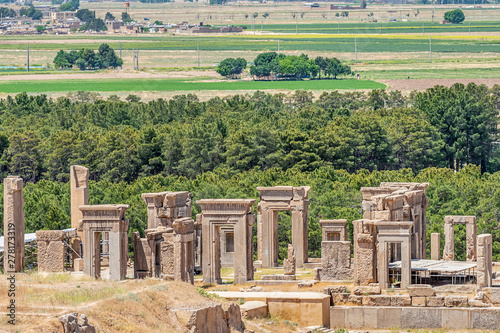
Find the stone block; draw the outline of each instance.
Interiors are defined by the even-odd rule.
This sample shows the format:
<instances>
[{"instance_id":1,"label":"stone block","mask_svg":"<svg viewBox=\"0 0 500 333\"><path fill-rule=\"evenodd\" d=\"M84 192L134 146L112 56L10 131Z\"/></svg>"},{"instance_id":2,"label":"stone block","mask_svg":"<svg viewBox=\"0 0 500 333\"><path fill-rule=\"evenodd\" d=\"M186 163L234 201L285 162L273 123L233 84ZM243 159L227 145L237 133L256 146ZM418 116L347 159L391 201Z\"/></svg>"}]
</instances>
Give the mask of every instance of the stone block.
<instances>
[{"instance_id":1,"label":"stone block","mask_svg":"<svg viewBox=\"0 0 500 333\"><path fill-rule=\"evenodd\" d=\"M330 328L332 329L341 328L345 328L345 313L346 309L345 307L341 307L331 306L330 309Z\"/></svg>"},{"instance_id":2,"label":"stone block","mask_svg":"<svg viewBox=\"0 0 500 333\"><path fill-rule=\"evenodd\" d=\"M432 296L427 298L427 306L430 307L444 307L445 303L445 297L443 296Z\"/></svg>"},{"instance_id":3,"label":"stone block","mask_svg":"<svg viewBox=\"0 0 500 333\"><path fill-rule=\"evenodd\" d=\"M332 298L332 305L344 305L348 303L349 301L350 294L348 293L333 293L331 294Z\"/></svg>"},{"instance_id":4,"label":"stone block","mask_svg":"<svg viewBox=\"0 0 500 333\"><path fill-rule=\"evenodd\" d=\"M391 296L391 306L395 306L399 307L410 306L411 304L411 299L409 296L403 295L395 295Z\"/></svg>"},{"instance_id":5,"label":"stone block","mask_svg":"<svg viewBox=\"0 0 500 333\"><path fill-rule=\"evenodd\" d=\"M448 307L466 307L468 303L468 299L467 296L462 296L448 295L450 296L445 296L445 306Z\"/></svg>"},{"instance_id":6,"label":"stone block","mask_svg":"<svg viewBox=\"0 0 500 333\"><path fill-rule=\"evenodd\" d=\"M485 289L487 301L495 305L500 305L500 287L489 287L491 288L485 288Z\"/></svg>"},{"instance_id":7,"label":"stone block","mask_svg":"<svg viewBox=\"0 0 500 333\"><path fill-rule=\"evenodd\" d=\"M379 286L356 286L353 290L353 294L359 296L377 295L381 294L381 290Z\"/></svg>"},{"instance_id":8,"label":"stone block","mask_svg":"<svg viewBox=\"0 0 500 333\"><path fill-rule=\"evenodd\" d=\"M348 301L348 305L355 306L361 306L362 304L363 296L351 295L350 294Z\"/></svg>"},{"instance_id":9,"label":"stone block","mask_svg":"<svg viewBox=\"0 0 500 333\"><path fill-rule=\"evenodd\" d=\"M418 297L424 296L427 297L431 296L435 296L435 292L431 285L421 285L413 284L408 287L409 295L411 297L417 296Z\"/></svg>"},{"instance_id":10,"label":"stone block","mask_svg":"<svg viewBox=\"0 0 500 333\"><path fill-rule=\"evenodd\" d=\"M500 308L496 308L494 309L471 309L470 311L471 315L470 320L471 320L470 327L471 329L494 330L500 330Z\"/></svg>"},{"instance_id":11,"label":"stone block","mask_svg":"<svg viewBox=\"0 0 500 333\"><path fill-rule=\"evenodd\" d=\"M377 327L375 328L382 329L391 329L401 327L401 308L397 307L378 307Z\"/></svg>"},{"instance_id":12,"label":"stone block","mask_svg":"<svg viewBox=\"0 0 500 333\"><path fill-rule=\"evenodd\" d=\"M404 307L401 311L401 327L410 329L427 328L440 328L442 324L442 313L439 309L435 309L412 307Z\"/></svg>"},{"instance_id":13,"label":"stone block","mask_svg":"<svg viewBox=\"0 0 500 333\"><path fill-rule=\"evenodd\" d=\"M305 280L298 283L298 288L305 288L314 286L314 284L318 281L314 280Z\"/></svg>"},{"instance_id":14,"label":"stone block","mask_svg":"<svg viewBox=\"0 0 500 333\"><path fill-rule=\"evenodd\" d=\"M243 318L249 319L254 318L263 318L267 316L268 314L268 308L266 303L265 302L257 301L249 301L240 306L241 313Z\"/></svg>"},{"instance_id":15,"label":"stone block","mask_svg":"<svg viewBox=\"0 0 500 333\"><path fill-rule=\"evenodd\" d=\"M262 275L261 280L281 280L279 281L286 280L296 280L296 275L292 275L276 274L272 274L268 275Z\"/></svg>"},{"instance_id":16,"label":"stone block","mask_svg":"<svg viewBox=\"0 0 500 333\"><path fill-rule=\"evenodd\" d=\"M64 231L60 230L40 230L36 231L36 236L38 241L45 241L49 242L54 241L61 241L64 239L65 235Z\"/></svg>"},{"instance_id":17,"label":"stone block","mask_svg":"<svg viewBox=\"0 0 500 333\"><path fill-rule=\"evenodd\" d=\"M415 296L410 298L412 299L412 306L416 306L425 307L426 305L426 297L418 296L419 297Z\"/></svg>"},{"instance_id":18,"label":"stone block","mask_svg":"<svg viewBox=\"0 0 500 333\"><path fill-rule=\"evenodd\" d=\"M347 307L345 313L345 322L346 326L352 329L373 328L378 327L377 321L378 317L378 308L354 307Z\"/></svg>"},{"instance_id":19,"label":"stone block","mask_svg":"<svg viewBox=\"0 0 500 333\"><path fill-rule=\"evenodd\" d=\"M328 286L324 288L324 293L327 294L333 294L346 293L347 290L345 286Z\"/></svg>"},{"instance_id":20,"label":"stone block","mask_svg":"<svg viewBox=\"0 0 500 333\"><path fill-rule=\"evenodd\" d=\"M75 258L73 261L73 267L75 272L78 272L83 271L83 258Z\"/></svg>"},{"instance_id":21,"label":"stone block","mask_svg":"<svg viewBox=\"0 0 500 333\"><path fill-rule=\"evenodd\" d=\"M442 328L449 329L463 330L469 328L469 309L453 309L439 309L442 313Z\"/></svg>"},{"instance_id":22,"label":"stone block","mask_svg":"<svg viewBox=\"0 0 500 333\"><path fill-rule=\"evenodd\" d=\"M469 307L481 307L479 308L487 307L491 307L491 304L487 303L482 302L484 301L473 299L472 299L468 301Z\"/></svg>"},{"instance_id":23,"label":"stone block","mask_svg":"<svg viewBox=\"0 0 500 333\"><path fill-rule=\"evenodd\" d=\"M391 304L391 297L386 295L373 295L369 296L364 296L362 301L364 306L390 306Z\"/></svg>"},{"instance_id":24,"label":"stone block","mask_svg":"<svg viewBox=\"0 0 500 333\"><path fill-rule=\"evenodd\" d=\"M230 332L242 332L243 325L242 324L242 317L241 313L240 306L236 304L231 302L232 303L225 303L222 305L225 313L225 319L226 317L228 327Z\"/></svg>"}]
</instances>

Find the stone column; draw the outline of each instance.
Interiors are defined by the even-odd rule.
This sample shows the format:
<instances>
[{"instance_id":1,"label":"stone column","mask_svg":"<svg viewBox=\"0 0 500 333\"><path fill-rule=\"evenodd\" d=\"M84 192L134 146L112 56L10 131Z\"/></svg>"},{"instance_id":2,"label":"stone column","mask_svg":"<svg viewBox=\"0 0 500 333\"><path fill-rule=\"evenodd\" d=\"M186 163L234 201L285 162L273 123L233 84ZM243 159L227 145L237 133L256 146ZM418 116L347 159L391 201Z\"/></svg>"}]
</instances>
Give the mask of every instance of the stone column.
<instances>
[{"instance_id":1,"label":"stone column","mask_svg":"<svg viewBox=\"0 0 500 333\"><path fill-rule=\"evenodd\" d=\"M297 267L300 268L304 267L304 263L308 261L308 210L309 200L302 200L303 205L294 207L292 211L292 244L295 250L296 259Z\"/></svg>"},{"instance_id":2,"label":"stone column","mask_svg":"<svg viewBox=\"0 0 500 333\"><path fill-rule=\"evenodd\" d=\"M277 267L279 249L278 248L279 244L278 239L278 211L268 209L264 208L261 215L261 230L262 243L261 247L262 267L264 268ZM293 236L293 230L292 233Z\"/></svg>"},{"instance_id":3,"label":"stone column","mask_svg":"<svg viewBox=\"0 0 500 333\"><path fill-rule=\"evenodd\" d=\"M478 236L477 237L477 284L479 288L487 287L491 287L492 283L492 234L483 234Z\"/></svg>"},{"instance_id":4,"label":"stone column","mask_svg":"<svg viewBox=\"0 0 500 333\"><path fill-rule=\"evenodd\" d=\"M100 254L100 233L91 231L85 231L83 236L85 240L84 247L84 268L83 270L84 274L88 275L96 279L100 277L100 269L101 265Z\"/></svg>"},{"instance_id":5,"label":"stone column","mask_svg":"<svg viewBox=\"0 0 500 333\"><path fill-rule=\"evenodd\" d=\"M195 244L195 266L196 270L201 271L202 269L202 221L202 217L201 213L196 215L195 230L195 234L194 238Z\"/></svg>"},{"instance_id":6,"label":"stone column","mask_svg":"<svg viewBox=\"0 0 500 333\"><path fill-rule=\"evenodd\" d=\"M454 237L453 218L446 216L444 226L445 242L443 254L443 260L448 261L453 261L454 259Z\"/></svg>"},{"instance_id":7,"label":"stone column","mask_svg":"<svg viewBox=\"0 0 500 333\"><path fill-rule=\"evenodd\" d=\"M190 218L182 218L174 221L173 225L174 233L174 280L186 282L194 283L194 237L194 221Z\"/></svg>"},{"instance_id":8,"label":"stone column","mask_svg":"<svg viewBox=\"0 0 500 333\"><path fill-rule=\"evenodd\" d=\"M126 233L119 231L115 231L113 232L109 232L109 263L110 281L118 281L126 278L127 268L127 242L128 238ZM128 224L127 227L128 230Z\"/></svg>"},{"instance_id":9,"label":"stone column","mask_svg":"<svg viewBox=\"0 0 500 333\"><path fill-rule=\"evenodd\" d=\"M388 264L388 250L386 242L378 242L377 256L378 266L377 264L378 277L378 281L381 289L386 289L389 287Z\"/></svg>"},{"instance_id":10,"label":"stone column","mask_svg":"<svg viewBox=\"0 0 500 333\"><path fill-rule=\"evenodd\" d=\"M440 234L438 233L431 233L431 260L440 260Z\"/></svg>"},{"instance_id":11,"label":"stone column","mask_svg":"<svg viewBox=\"0 0 500 333\"><path fill-rule=\"evenodd\" d=\"M82 166L74 165L70 167L70 175L71 197L71 228L77 228L79 221L83 219L83 215L79 208L80 205L88 205L88 199L89 201L88 192L89 169ZM81 238L81 233L79 233L79 234Z\"/></svg>"},{"instance_id":12,"label":"stone column","mask_svg":"<svg viewBox=\"0 0 500 333\"><path fill-rule=\"evenodd\" d=\"M202 217L203 251L203 281L206 283L214 283L221 284L222 280L220 274L221 265L220 258L220 226L215 224L211 224L206 218ZM236 232L235 230L235 258L236 256L236 249L240 247L237 245Z\"/></svg>"},{"instance_id":13,"label":"stone column","mask_svg":"<svg viewBox=\"0 0 500 333\"><path fill-rule=\"evenodd\" d=\"M471 262L476 261L477 257L476 249L477 245L477 231L476 216L465 216L466 228L466 250L467 248L466 256L466 260Z\"/></svg>"},{"instance_id":14,"label":"stone column","mask_svg":"<svg viewBox=\"0 0 500 333\"><path fill-rule=\"evenodd\" d=\"M17 176L8 176L4 181L4 272L7 273L24 271L24 264L25 260L24 255L25 246L24 242L25 226L24 213L23 208L24 204L23 193L23 179Z\"/></svg>"},{"instance_id":15,"label":"stone column","mask_svg":"<svg viewBox=\"0 0 500 333\"><path fill-rule=\"evenodd\" d=\"M401 289L406 289L410 286L411 282L411 243L409 238L408 241L404 242L401 243Z\"/></svg>"}]
</instances>

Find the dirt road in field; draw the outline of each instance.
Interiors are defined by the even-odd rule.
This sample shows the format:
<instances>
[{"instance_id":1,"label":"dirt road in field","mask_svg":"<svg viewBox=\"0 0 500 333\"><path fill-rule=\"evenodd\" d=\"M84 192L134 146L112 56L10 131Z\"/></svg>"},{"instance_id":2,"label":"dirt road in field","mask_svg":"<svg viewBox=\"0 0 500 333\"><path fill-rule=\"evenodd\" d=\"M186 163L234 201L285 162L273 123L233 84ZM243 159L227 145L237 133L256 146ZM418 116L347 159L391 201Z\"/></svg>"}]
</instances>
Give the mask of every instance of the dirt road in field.
<instances>
[{"instance_id":1,"label":"dirt road in field","mask_svg":"<svg viewBox=\"0 0 500 333\"><path fill-rule=\"evenodd\" d=\"M491 87L496 84L500 84L500 79L409 79L405 80L377 80L387 85L390 90L410 91L415 90L423 90L434 87L436 85L440 85L444 86L449 87L456 83L461 83L466 85L471 82L473 82L478 85L483 84L488 85L486 86Z\"/></svg>"}]
</instances>

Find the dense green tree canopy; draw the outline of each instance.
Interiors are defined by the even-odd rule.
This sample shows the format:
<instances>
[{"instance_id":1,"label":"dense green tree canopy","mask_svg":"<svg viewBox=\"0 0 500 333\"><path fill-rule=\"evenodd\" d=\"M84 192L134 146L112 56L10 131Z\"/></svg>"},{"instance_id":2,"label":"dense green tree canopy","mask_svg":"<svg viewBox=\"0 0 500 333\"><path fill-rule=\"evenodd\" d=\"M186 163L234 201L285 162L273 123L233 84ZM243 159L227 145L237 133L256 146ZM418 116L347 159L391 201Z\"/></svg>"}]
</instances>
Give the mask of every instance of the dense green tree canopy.
<instances>
[{"instance_id":1,"label":"dense green tree canopy","mask_svg":"<svg viewBox=\"0 0 500 333\"><path fill-rule=\"evenodd\" d=\"M79 51L72 51L68 53L63 50L60 50L55 57L53 62L57 69L71 68L75 66L82 70L91 69L112 68L121 67L123 64L123 60L115 55L115 51L107 44L101 44L97 53L90 49L82 49Z\"/></svg>"},{"instance_id":2,"label":"dense green tree canopy","mask_svg":"<svg viewBox=\"0 0 500 333\"><path fill-rule=\"evenodd\" d=\"M444 13L444 19L449 21L454 24L458 24L463 22L465 20L465 16L462 10L458 9L454 9L456 10L449 11Z\"/></svg>"},{"instance_id":3,"label":"dense green tree canopy","mask_svg":"<svg viewBox=\"0 0 500 333\"><path fill-rule=\"evenodd\" d=\"M216 72L221 75L223 76L230 77L235 77L243 72L247 65L247 61L245 59L241 58L225 58L217 67Z\"/></svg>"}]
</instances>

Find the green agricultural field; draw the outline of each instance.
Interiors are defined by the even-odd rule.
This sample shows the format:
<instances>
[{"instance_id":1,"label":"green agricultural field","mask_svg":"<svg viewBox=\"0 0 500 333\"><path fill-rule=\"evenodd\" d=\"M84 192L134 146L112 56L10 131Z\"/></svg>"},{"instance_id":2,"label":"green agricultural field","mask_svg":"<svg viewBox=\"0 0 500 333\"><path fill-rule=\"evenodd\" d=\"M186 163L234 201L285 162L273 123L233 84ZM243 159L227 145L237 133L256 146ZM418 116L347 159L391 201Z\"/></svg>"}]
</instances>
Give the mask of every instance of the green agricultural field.
<instances>
[{"instance_id":1,"label":"green agricultural field","mask_svg":"<svg viewBox=\"0 0 500 333\"><path fill-rule=\"evenodd\" d=\"M191 81L187 81L183 79L113 79L91 80L78 80L52 80L30 81L8 81L0 83L0 92L7 93L14 93L27 92L31 93L52 92L85 91L109 92L112 91L191 91L214 90L224 91L239 90L298 90L302 89L313 90L361 89L385 89L385 85L374 81L349 79L339 80L315 80L293 81L218 81L211 82Z\"/></svg>"}]
</instances>

